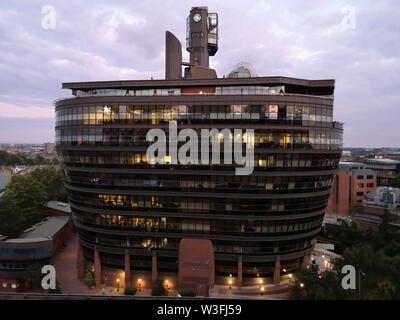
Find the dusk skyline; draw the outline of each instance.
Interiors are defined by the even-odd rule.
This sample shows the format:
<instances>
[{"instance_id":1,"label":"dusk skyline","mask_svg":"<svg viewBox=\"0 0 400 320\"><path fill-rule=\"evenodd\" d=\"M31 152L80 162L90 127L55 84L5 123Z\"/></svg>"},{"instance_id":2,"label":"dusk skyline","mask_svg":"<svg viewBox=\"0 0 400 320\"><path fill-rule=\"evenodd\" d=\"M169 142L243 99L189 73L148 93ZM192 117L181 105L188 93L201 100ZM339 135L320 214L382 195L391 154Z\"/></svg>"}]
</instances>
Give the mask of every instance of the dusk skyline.
<instances>
[{"instance_id":1,"label":"dusk skyline","mask_svg":"<svg viewBox=\"0 0 400 320\"><path fill-rule=\"evenodd\" d=\"M141 2L119 1L109 4L105 1L97 1L95 7L83 1L73 0L66 3L51 1L2 1L0 15L0 68L2 76L0 82L0 143L35 143L54 141L54 100L69 96L69 91L61 89L61 82L164 78L164 39L166 30L173 32L181 42L185 42L184 18L192 6L208 6L210 12L219 12L219 48L221 53L210 59L210 67L215 68L219 77L228 74L238 62L245 61L253 65L259 76L274 76L278 75L310 79L336 79L334 119L344 123L344 147L399 147L398 110L400 79L396 75L400 72L399 47L399 24L400 4L395 1L378 2L374 1L284 1L272 3L268 1L231 2L211 1L167 1L174 10L165 10L164 1ZM56 11L56 29L42 28L42 8L47 5L53 6ZM349 8L353 8L355 20L348 22ZM238 41L243 45L236 47Z\"/></svg>"}]
</instances>

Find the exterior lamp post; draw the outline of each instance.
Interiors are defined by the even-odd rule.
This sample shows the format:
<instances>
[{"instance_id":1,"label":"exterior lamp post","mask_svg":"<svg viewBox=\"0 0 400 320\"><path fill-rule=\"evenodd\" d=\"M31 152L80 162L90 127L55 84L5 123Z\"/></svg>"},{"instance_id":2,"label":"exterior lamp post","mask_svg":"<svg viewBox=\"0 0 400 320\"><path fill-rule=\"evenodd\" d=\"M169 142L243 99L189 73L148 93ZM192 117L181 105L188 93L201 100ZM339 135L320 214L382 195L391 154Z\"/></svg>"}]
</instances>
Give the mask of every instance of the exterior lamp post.
<instances>
[{"instance_id":1,"label":"exterior lamp post","mask_svg":"<svg viewBox=\"0 0 400 320\"><path fill-rule=\"evenodd\" d=\"M289 277L289 284L292 280L292 276L294 275L290 274L288 275Z\"/></svg>"},{"instance_id":2,"label":"exterior lamp post","mask_svg":"<svg viewBox=\"0 0 400 320\"><path fill-rule=\"evenodd\" d=\"M303 288L304 288L304 283L300 283L300 287Z\"/></svg>"},{"instance_id":3,"label":"exterior lamp post","mask_svg":"<svg viewBox=\"0 0 400 320\"><path fill-rule=\"evenodd\" d=\"M169 286L168 285L169 281L167 280L165 280L165 284L168 291L169 290Z\"/></svg>"},{"instance_id":4,"label":"exterior lamp post","mask_svg":"<svg viewBox=\"0 0 400 320\"><path fill-rule=\"evenodd\" d=\"M263 285L262 287L261 285L260 291L261 289L261 296L263 296L264 290L265 290Z\"/></svg>"},{"instance_id":5,"label":"exterior lamp post","mask_svg":"<svg viewBox=\"0 0 400 320\"><path fill-rule=\"evenodd\" d=\"M116 279L117 285L117 292L119 292L119 285L120 279L118 278Z\"/></svg>"},{"instance_id":6,"label":"exterior lamp post","mask_svg":"<svg viewBox=\"0 0 400 320\"><path fill-rule=\"evenodd\" d=\"M232 280L230 280L228 281L229 285L229 290L231 290L232 282Z\"/></svg>"},{"instance_id":7,"label":"exterior lamp post","mask_svg":"<svg viewBox=\"0 0 400 320\"><path fill-rule=\"evenodd\" d=\"M263 280L261 279L259 279L259 284L262 285L263 284Z\"/></svg>"},{"instance_id":8,"label":"exterior lamp post","mask_svg":"<svg viewBox=\"0 0 400 320\"><path fill-rule=\"evenodd\" d=\"M139 278L138 281L138 290L141 291L142 279Z\"/></svg>"}]
</instances>

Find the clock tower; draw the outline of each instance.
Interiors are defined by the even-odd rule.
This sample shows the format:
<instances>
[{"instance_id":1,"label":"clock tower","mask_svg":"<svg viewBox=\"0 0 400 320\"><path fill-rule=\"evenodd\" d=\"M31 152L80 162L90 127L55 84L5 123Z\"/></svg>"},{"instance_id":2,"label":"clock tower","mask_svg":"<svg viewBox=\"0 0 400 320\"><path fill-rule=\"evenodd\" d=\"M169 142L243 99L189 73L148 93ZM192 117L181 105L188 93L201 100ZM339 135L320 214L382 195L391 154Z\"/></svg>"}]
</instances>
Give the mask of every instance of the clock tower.
<instances>
[{"instance_id":1,"label":"clock tower","mask_svg":"<svg viewBox=\"0 0 400 320\"><path fill-rule=\"evenodd\" d=\"M190 64L197 64L202 67L209 68L209 56L214 56L218 49L218 17L217 13L208 13L208 7L193 7L187 19L186 48L189 53L190 51Z\"/></svg>"}]
</instances>

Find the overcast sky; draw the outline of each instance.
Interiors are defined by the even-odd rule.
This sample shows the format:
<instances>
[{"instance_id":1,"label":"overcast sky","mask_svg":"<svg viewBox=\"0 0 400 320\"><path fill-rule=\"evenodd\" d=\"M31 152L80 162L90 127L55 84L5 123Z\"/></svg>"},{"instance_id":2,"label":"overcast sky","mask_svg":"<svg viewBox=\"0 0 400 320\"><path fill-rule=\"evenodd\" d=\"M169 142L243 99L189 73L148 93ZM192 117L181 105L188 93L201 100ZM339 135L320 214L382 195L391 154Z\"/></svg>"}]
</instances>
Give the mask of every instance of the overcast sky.
<instances>
[{"instance_id":1,"label":"overcast sky","mask_svg":"<svg viewBox=\"0 0 400 320\"><path fill-rule=\"evenodd\" d=\"M61 89L61 82L133 79L160 79L164 77L164 47L165 31L170 30L185 45L186 18L192 6L208 6L210 12L217 12L219 16L219 49L216 55L210 58L210 66L216 69L220 77L227 74L237 62L246 61L253 65L259 76L285 76L309 79L336 79L334 119L345 123L344 141L346 147L400 147L400 1L354 0L341 1L321 0L238 1L234 0L224 1L151 0L94 1L72 0L65 1L1 0L0 5L0 143L13 142L39 143L54 140L54 100L70 95L70 91ZM55 29L43 28L49 25L42 10L46 4L55 7Z\"/></svg>"}]
</instances>

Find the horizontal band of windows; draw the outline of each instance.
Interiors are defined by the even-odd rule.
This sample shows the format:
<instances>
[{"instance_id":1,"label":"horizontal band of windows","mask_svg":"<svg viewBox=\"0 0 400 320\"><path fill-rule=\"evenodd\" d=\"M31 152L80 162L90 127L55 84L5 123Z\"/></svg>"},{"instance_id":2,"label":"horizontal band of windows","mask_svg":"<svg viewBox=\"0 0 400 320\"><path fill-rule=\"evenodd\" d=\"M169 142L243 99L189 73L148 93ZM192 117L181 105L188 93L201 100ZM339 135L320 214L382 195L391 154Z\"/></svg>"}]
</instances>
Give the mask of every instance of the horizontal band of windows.
<instances>
[{"instance_id":1,"label":"horizontal band of windows","mask_svg":"<svg viewBox=\"0 0 400 320\"><path fill-rule=\"evenodd\" d=\"M143 152L144 147L125 147L117 146L119 147L107 146L58 146L57 150L61 157L66 152L98 152L100 156L103 155L107 152L133 152L137 150L139 152ZM282 157L287 154L296 155L311 155L310 157L314 155L317 157L323 155L325 155L331 159L339 159L342 153L342 149L329 150L319 149L274 149L267 149L262 153L271 154L282 154ZM255 154L260 154L262 152Z\"/></svg>"},{"instance_id":2,"label":"horizontal band of windows","mask_svg":"<svg viewBox=\"0 0 400 320\"><path fill-rule=\"evenodd\" d=\"M122 235L126 235L145 236L150 237L154 236L161 237L184 238L201 238L213 240L217 240L238 241L243 237L243 241L267 241L265 242L284 240L295 240L309 237L315 235L319 233L320 229L319 227L312 231L305 232L292 235L280 236L269 236L259 237L249 236L245 234L241 237L237 236L227 236L208 234L192 233L188 232L184 233L176 233L154 232L147 231L145 232L139 231L131 232L133 231L115 230L105 229L94 227L90 227L82 224L77 221L75 221L77 228L95 232L99 234Z\"/></svg>"},{"instance_id":3,"label":"horizontal band of windows","mask_svg":"<svg viewBox=\"0 0 400 320\"><path fill-rule=\"evenodd\" d=\"M263 215L258 216L253 214L249 215L232 214L209 214L203 213L200 215L197 213L183 212L155 211L142 211L140 210L130 211L114 209L104 209L87 207L73 202L70 202L73 212L84 212L96 214L112 214L128 216L157 217L168 217L187 218L206 219L237 220L260 221L275 221L284 219L287 220L308 218L318 216L324 213L324 210L313 211L308 213L294 214L279 214L267 215L264 211Z\"/></svg>"},{"instance_id":4,"label":"horizontal band of windows","mask_svg":"<svg viewBox=\"0 0 400 320\"><path fill-rule=\"evenodd\" d=\"M202 216L207 214L223 217L228 215L235 216L250 215L255 217L268 216L274 216L281 217L287 215L295 215L306 214L318 211L325 210L328 198L319 200L293 204L282 204L279 202L275 204L254 204L246 202L241 204L223 203L214 203L206 202L206 199L196 202L191 201L179 200L175 206L161 205L152 206L150 201L135 200L124 202L123 200L115 201L100 199L90 199L83 197L79 197L75 195L70 195L69 198L70 203L82 206L92 210L101 209L110 212L119 212L114 210L124 211L126 214L146 211L150 215L158 212L162 208L164 215L179 212L183 217L191 213L199 214Z\"/></svg>"},{"instance_id":5,"label":"horizontal band of windows","mask_svg":"<svg viewBox=\"0 0 400 320\"><path fill-rule=\"evenodd\" d=\"M162 210L166 212L175 212L179 211L183 213L190 212L221 214L234 213L247 214L262 214L273 213L278 215L292 212L296 214L310 212L325 209L329 195L300 198L274 199L252 199L235 197L231 199L218 199L218 201L208 197L199 198L183 197L179 196L175 197L155 196L125 195L109 195L98 193L91 193L68 190L69 202L74 202L89 207L100 207L114 209L138 211L142 210L153 211Z\"/></svg>"},{"instance_id":6,"label":"horizontal band of windows","mask_svg":"<svg viewBox=\"0 0 400 320\"><path fill-rule=\"evenodd\" d=\"M75 213L75 220L84 225L110 230L126 230L133 231L185 233L189 232L207 234L228 235L241 235L245 233L249 235L253 234L258 236L262 236L276 234L274 235L294 234L321 227L323 218L319 216L313 219L282 220L262 222L256 221L249 223L248 221L220 220L218 224L213 220L188 219L163 217L159 218L146 218L140 217L120 216L108 214L97 215L97 217L92 217Z\"/></svg>"},{"instance_id":7,"label":"horizontal band of windows","mask_svg":"<svg viewBox=\"0 0 400 320\"><path fill-rule=\"evenodd\" d=\"M67 182L88 183L96 184L105 181L110 181L110 183L115 183L119 182L124 185L130 181L133 186L177 186L194 187L199 184L203 184L205 188L208 183L212 188L216 185L231 185L235 187L239 185L244 185L247 187L265 187L265 184L270 183L279 186L284 186L290 183L313 183L310 186L323 181L327 182L321 186L329 185L329 183L334 177L333 173L328 174L310 175L286 175L282 176L278 175L264 176L257 175L241 176L217 175L213 174L205 175L183 175L179 176L173 175L165 175L161 176L150 173L126 173L122 174L117 172L91 172L75 170L65 170Z\"/></svg>"},{"instance_id":8,"label":"horizontal band of windows","mask_svg":"<svg viewBox=\"0 0 400 320\"><path fill-rule=\"evenodd\" d=\"M177 169L171 172L169 169L157 169L151 168L147 169L115 168L82 167L76 167L63 165L61 169L67 170L73 172L81 172L122 173L140 174L167 175L204 175L225 176L235 176L235 171L207 170L181 170ZM336 170L332 169L333 170L328 170L320 171L316 170L310 171L264 171L254 170L251 176L269 177L292 176L309 176L330 174L334 174Z\"/></svg>"},{"instance_id":9,"label":"horizontal band of windows","mask_svg":"<svg viewBox=\"0 0 400 320\"><path fill-rule=\"evenodd\" d=\"M208 193L203 193L200 195L195 192L171 192L161 191L153 192L126 190L119 190L118 193L120 195L134 195L171 196L175 196L180 197L180 196L200 198L206 197L207 198L222 198L226 199L231 197L235 198L252 199L276 199L299 198L307 198L315 196L330 194L330 190L325 191L308 193L300 194L267 194L259 195L220 193L222 194ZM109 195L115 194L115 190L108 189L92 188L85 188L73 186L66 184L66 188L72 190L93 193L111 194Z\"/></svg>"},{"instance_id":10,"label":"horizontal band of windows","mask_svg":"<svg viewBox=\"0 0 400 320\"><path fill-rule=\"evenodd\" d=\"M263 255L283 254L299 252L303 252L311 247L314 236L300 240L287 242L283 241L279 242L268 242L238 241L232 242L224 240L223 241L217 240L213 241L213 245L215 254L237 254L235 256L252 254ZM128 252L131 250L137 250L144 249L150 252L154 253L158 256L173 256L178 250L181 238L142 237L136 237L134 242L132 238L128 241L120 241L109 238L105 238L101 235L96 236L96 240L81 233L86 230L78 229L79 233L80 241L92 244L98 250L99 246L105 246L110 249L115 248L114 252L108 252L112 253L123 248Z\"/></svg>"},{"instance_id":11,"label":"horizontal band of windows","mask_svg":"<svg viewBox=\"0 0 400 320\"><path fill-rule=\"evenodd\" d=\"M320 176L313 176L321 179L306 179L302 180L293 178L269 177L257 177L251 177L255 180L234 180L234 177L227 177L232 181L228 181L221 179L227 176L220 176L220 179L213 179L205 175L205 179L182 179L178 180L168 179L167 180L150 178L145 179L135 178L119 178L114 179L102 176L90 177L80 177L70 176L66 178L66 182L71 185L91 187L94 186L107 186L113 189L135 188L139 188L155 190L180 190L189 191L194 190L198 191L215 190L219 191L221 190L236 191L240 190L243 192L251 191L268 192L281 192L285 190L289 192L295 191L313 190L309 192L315 192L315 189L331 187L333 181L333 177L320 178Z\"/></svg>"},{"instance_id":12,"label":"horizontal band of windows","mask_svg":"<svg viewBox=\"0 0 400 320\"><path fill-rule=\"evenodd\" d=\"M219 253L215 253L215 261L238 261L238 256L240 256L243 262L275 262L278 256L281 262L285 262L284 261L302 257L311 253L312 248L308 247L302 250L292 253L287 254L283 253L277 253L266 255L255 255L245 254ZM97 249L100 253L119 254L123 257L123 255L128 254L134 256L150 256L155 255L159 257L178 257L178 250L163 250L155 249L149 250L145 248L138 249L128 248L130 249L122 248L110 247L93 243L89 241L79 240L83 247L93 250Z\"/></svg>"},{"instance_id":13,"label":"horizontal band of windows","mask_svg":"<svg viewBox=\"0 0 400 320\"><path fill-rule=\"evenodd\" d=\"M167 186L163 187L157 186L137 186L133 184L111 183L82 183L72 182L67 180L67 183L72 186L88 188L95 186L102 188L106 187L106 188L114 190L133 190L152 191L159 192L157 191L180 192L197 192L201 193L208 192L224 193L239 194L247 194L251 193L260 194L282 194L305 193L309 193L320 192L328 190L331 188L331 184L322 186L297 186L299 187L278 186L271 184L267 184L261 187L240 186L233 188L220 186L210 187L203 187L201 184L194 187L181 187ZM318 183L326 183L324 181Z\"/></svg>"},{"instance_id":14,"label":"horizontal band of windows","mask_svg":"<svg viewBox=\"0 0 400 320\"><path fill-rule=\"evenodd\" d=\"M180 169L193 170L197 170L200 176L202 171L209 172L212 168L216 172L231 172L231 170L237 168L230 165L217 165L211 166L189 165L181 166L149 165L150 166L142 165L129 165L111 164L69 163L62 163L64 165L74 169L83 169L90 170L91 168L104 169L104 170L125 168L132 171L136 170L140 173L147 173L151 169L157 169L164 168L164 174L177 175L182 175L174 172ZM260 177L263 172L279 172L302 173L299 175L305 175L306 173L313 172L319 173L329 171L335 173L338 165L329 166L315 165L317 166L305 167L255 167L253 173L256 171ZM235 176L234 172L231 176Z\"/></svg>"},{"instance_id":15,"label":"horizontal band of windows","mask_svg":"<svg viewBox=\"0 0 400 320\"><path fill-rule=\"evenodd\" d=\"M105 106L109 106L148 107L152 108L177 106L186 105L190 107L228 107L231 105L242 105L259 106L280 105L285 106L287 105L314 108L326 107L332 109L333 107L333 99L318 96L306 95L286 94L288 95L248 95L244 96L230 95L216 95L212 96L208 95L168 96L137 96L89 97L75 97L60 99L54 103L56 112L64 110L72 110L75 108L95 108L99 107L99 112L103 112ZM100 111L100 107L104 108ZM311 108L311 114L313 113Z\"/></svg>"}]
</instances>

